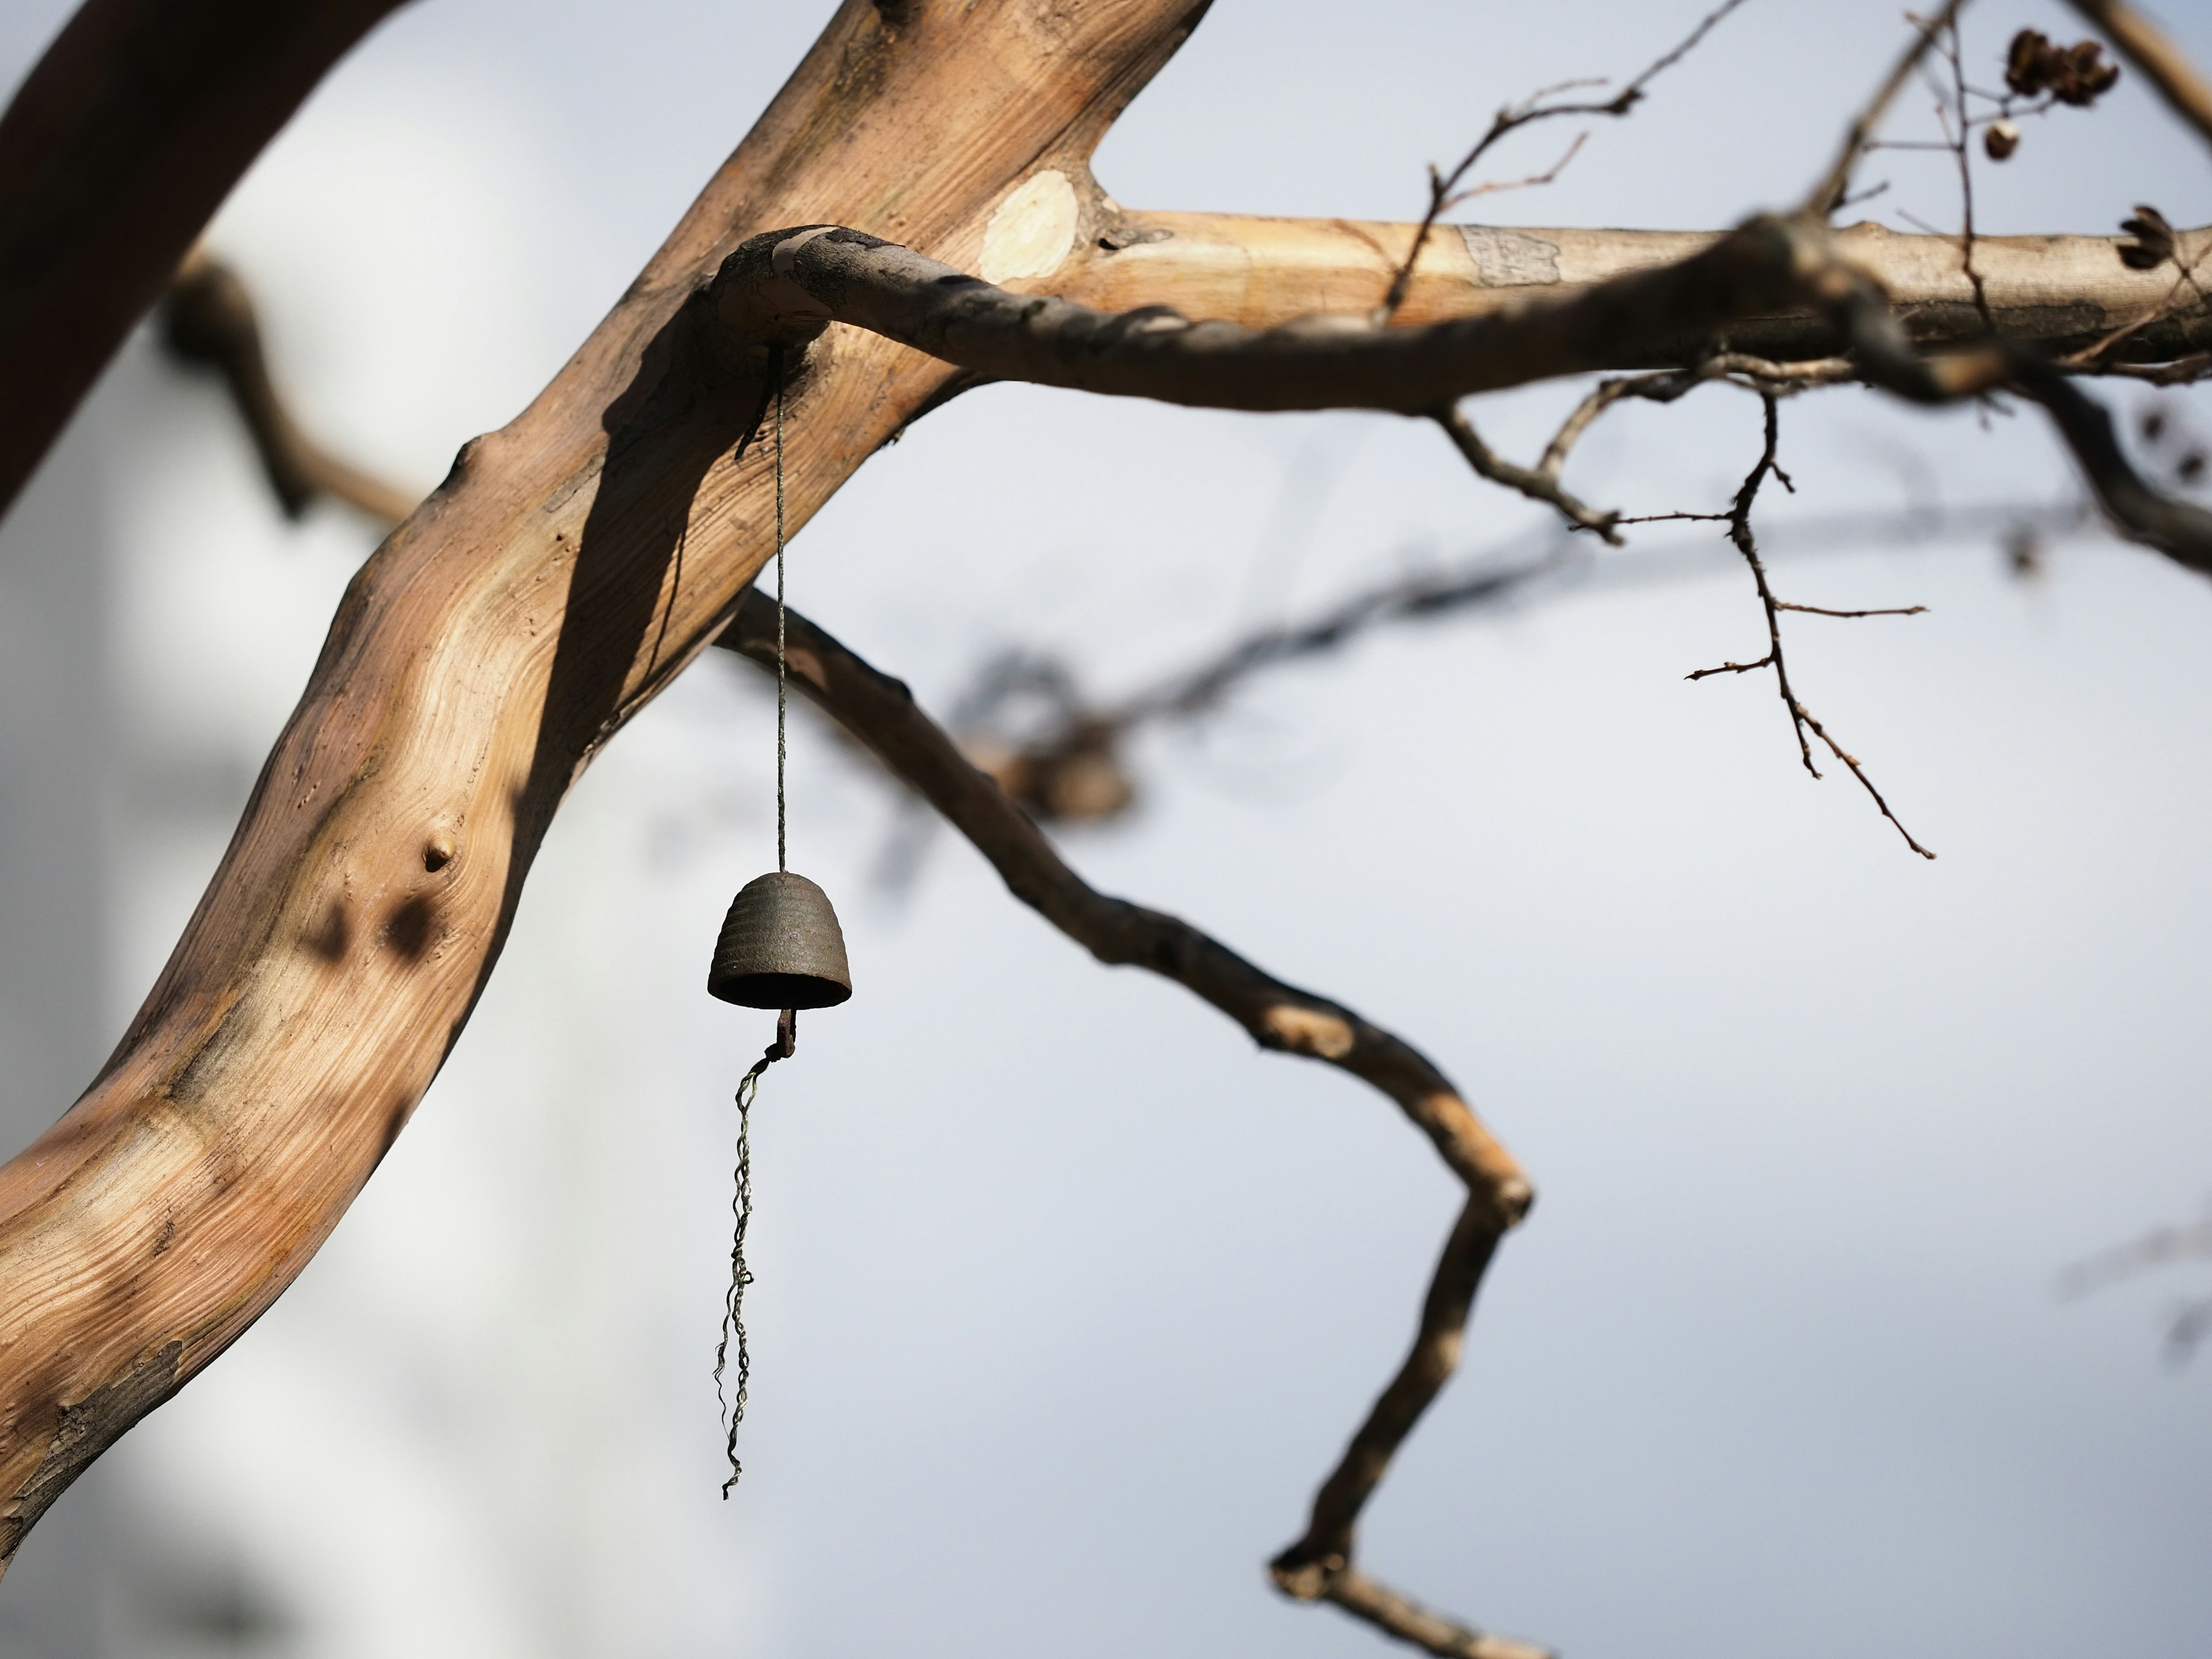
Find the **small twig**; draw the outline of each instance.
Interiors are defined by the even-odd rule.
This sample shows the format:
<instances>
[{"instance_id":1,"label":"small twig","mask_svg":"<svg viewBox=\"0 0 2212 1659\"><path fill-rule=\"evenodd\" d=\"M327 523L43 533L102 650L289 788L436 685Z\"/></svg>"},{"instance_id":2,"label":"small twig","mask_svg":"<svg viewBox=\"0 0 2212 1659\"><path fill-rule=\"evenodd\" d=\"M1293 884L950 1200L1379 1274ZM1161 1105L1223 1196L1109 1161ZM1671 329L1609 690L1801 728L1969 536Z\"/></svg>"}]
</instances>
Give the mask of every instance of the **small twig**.
<instances>
[{"instance_id":1,"label":"small twig","mask_svg":"<svg viewBox=\"0 0 2212 1659\"><path fill-rule=\"evenodd\" d=\"M1573 526L1595 532L1609 544L1619 545L1623 541L1614 527L1620 518L1618 512L1594 510L1565 490L1557 481L1557 469L1547 453L1545 464L1532 471L1498 456L1480 437L1470 422L1455 405L1437 412L1432 417L1476 472L1488 479L1558 509Z\"/></svg>"},{"instance_id":2,"label":"small twig","mask_svg":"<svg viewBox=\"0 0 2212 1659\"><path fill-rule=\"evenodd\" d=\"M1521 127L1561 116L1621 117L1643 99L1648 83L1692 52L1711 29L1745 0L1723 0L1685 39L1649 66L1611 100L1547 104L1543 100L1570 90L1607 84L1602 79L1567 82L1540 91L1519 105L1500 108L1489 128L1447 174L1430 167L1430 201L1407 253L1376 313L1377 322L1387 322L1403 304L1417 262L1440 215L1453 204L1487 192L1489 186L1461 192L1460 183L1497 143ZM1547 173L1520 181L1510 188L1553 181L1584 141L1579 136L1565 155Z\"/></svg>"},{"instance_id":3,"label":"small twig","mask_svg":"<svg viewBox=\"0 0 2212 1659\"><path fill-rule=\"evenodd\" d=\"M1954 152L1963 204L1960 238L1961 266L1972 286L1977 309L1989 333L1997 332L1984 278L1974 260L1976 239L1972 165L1968 142L1972 125L1966 101L1967 93L1963 68L1963 46L1955 11L1939 48L1950 64L1958 128L1953 132L1951 113L1939 102L1936 113L1948 147Z\"/></svg>"},{"instance_id":4,"label":"small twig","mask_svg":"<svg viewBox=\"0 0 2212 1659\"><path fill-rule=\"evenodd\" d=\"M1547 446L1536 470L1556 479L1572 448L1597 419L1620 400L1631 398L1668 404L1700 386L1724 379L1778 397L1814 387L1845 383L1858 378L1856 370L1846 359L1832 358L1784 363L1723 350L1709 355L1687 368L1603 379L1577 406ZM1621 518L1618 523L1656 521Z\"/></svg>"},{"instance_id":5,"label":"small twig","mask_svg":"<svg viewBox=\"0 0 2212 1659\"><path fill-rule=\"evenodd\" d=\"M1911 616L1926 613L1927 607L1923 605L1855 610L1839 610L1784 601L1775 600L1774 609L1840 618L1851 619L1885 616Z\"/></svg>"},{"instance_id":6,"label":"small twig","mask_svg":"<svg viewBox=\"0 0 2212 1659\"><path fill-rule=\"evenodd\" d=\"M1951 25L1966 0L1949 0L1931 21L1913 20L1917 36L1866 106L1852 121L1838 154L1799 210L1802 216L1826 221L1849 195L1851 177L1859 159L1892 102L1917 70L1943 30Z\"/></svg>"},{"instance_id":7,"label":"small twig","mask_svg":"<svg viewBox=\"0 0 2212 1659\"><path fill-rule=\"evenodd\" d=\"M1460 191L1441 205L1438 211L1445 210L1486 196L1548 185L1555 181L1587 142L1589 134L1586 131L1576 136L1559 161L1544 172L1512 180L1486 182Z\"/></svg>"},{"instance_id":8,"label":"small twig","mask_svg":"<svg viewBox=\"0 0 2212 1659\"><path fill-rule=\"evenodd\" d=\"M1778 694L1790 718L1805 769L1816 779L1822 776L1814 760L1807 734L1809 730L1850 770L1914 852L1930 860L1937 855L1916 840L1893 812L1858 760L1842 747L1796 694L1789 678L1778 618L1781 610L1816 610L1779 601L1774 596L1751 528L1750 514L1765 480L1771 475L1794 489L1787 474L1778 466L1778 402L1772 393L1761 393L1764 413L1764 443L1761 455L1737 492L1729 516L1730 538L1750 568L1765 618L1770 642L1768 653L1754 661L1695 671L1686 678L1693 681L1718 673L1741 673L1771 667ZM1897 611L1856 612L1823 611L1820 614L1844 617L1885 614L1919 614L1925 607L1916 606Z\"/></svg>"},{"instance_id":9,"label":"small twig","mask_svg":"<svg viewBox=\"0 0 2212 1659\"><path fill-rule=\"evenodd\" d=\"M2159 386L2194 384L2212 375L2212 351L2191 354L2166 364L2101 363L2082 368L2080 372L2136 379Z\"/></svg>"}]
</instances>

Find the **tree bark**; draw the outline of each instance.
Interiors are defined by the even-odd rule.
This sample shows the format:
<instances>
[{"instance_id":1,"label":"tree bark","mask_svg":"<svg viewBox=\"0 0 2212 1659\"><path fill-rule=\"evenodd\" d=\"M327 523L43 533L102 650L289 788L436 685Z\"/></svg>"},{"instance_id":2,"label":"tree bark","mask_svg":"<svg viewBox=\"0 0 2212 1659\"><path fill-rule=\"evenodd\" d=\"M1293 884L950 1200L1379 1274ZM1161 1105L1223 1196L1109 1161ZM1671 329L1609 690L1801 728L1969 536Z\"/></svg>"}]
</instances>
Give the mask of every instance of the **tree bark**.
<instances>
[{"instance_id":1,"label":"tree bark","mask_svg":"<svg viewBox=\"0 0 2212 1659\"><path fill-rule=\"evenodd\" d=\"M1077 282L1055 283L1053 292L1107 312L1166 304L1195 319L1225 319L1262 328L1310 313L1366 314L1379 304L1414 234L1412 224L1127 210L1115 207ZM2161 317L2123 344L2131 361L2166 361L2212 343L2212 310L2193 289L2176 298L2173 267L2133 270L2118 258L2123 239L2063 235L1976 238L1975 258L1997 326L2005 335L2061 354L2078 350L2144 317ZM1710 248L1725 233L1440 225L1427 239L1396 322L1413 325L1488 314L1680 262ZM1836 233L1836 251L1882 286L1915 343L1923 349L1973 341L1986 333L1955 237L1900 233L1866 222ZM1784 362L1819 357L1835 349L1834 334L1811 310L1796 310L1730 332L1731 349ZM2180 233L2177 260L2185 266L2212 250L2212 228ZM1655 339L1638 360L1605 365L1622 369L1673 365Z\"/></svg>"},{"instance_id":2,"label":"tree bark","mask_svg":"<svg viewBox=\"0 0 2212 1659\"><path fill-rule=\"evenodd\" d=\"M0 514L6 510L130 329L158 295L230 188L331 66L403 0L87 0L33 70L0 120Z\"/></svg>"}]
</instances>

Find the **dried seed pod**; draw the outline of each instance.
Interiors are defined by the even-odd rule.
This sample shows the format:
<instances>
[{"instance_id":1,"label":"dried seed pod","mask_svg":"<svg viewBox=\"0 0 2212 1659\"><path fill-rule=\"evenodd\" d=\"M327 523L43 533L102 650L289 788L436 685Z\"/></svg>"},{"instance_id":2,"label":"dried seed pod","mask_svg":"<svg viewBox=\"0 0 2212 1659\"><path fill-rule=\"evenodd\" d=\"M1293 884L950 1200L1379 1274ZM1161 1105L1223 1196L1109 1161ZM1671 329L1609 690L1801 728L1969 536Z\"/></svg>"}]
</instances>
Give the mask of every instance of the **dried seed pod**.
<instances>
[{"instance_id":1,"label":"dried seed pod","mask_svg":"<svg viewBox=\"0 0 2212 1659\"><path fill-rule=\"evenodd\" d=\"M1984 146L1986 154L1992 161L2003 161L2014 154L2020 141L2020 131L2014 123L2007 118L1999 118L1990 125L1984 131Z\"/></svg>"},{"instance_id":2,"label":"dried seed pod","mask_svg":"<svg viewBox=\"0 0 2212 1659\"><path fill-rule=\"evenodd\" d=\"M2123 263L2134 270L2150 270L2173 258L2176 244L2174 228L2155 208L2138 203L2134 216L2121 222L2121 228L2135 239L2119 245L2118 252Z\"/></svg>"},{"instance_id":3,"label":"dried seed pod","mask_svg":"<svg viewBox=\"0 0 2212 1659\"><path fill-rule=\"evenodd\" d=\"M2044 64L2051 46L2048 38L2037 30L2023 29L2015 34L2008 49L2005 82L2011 92L2022 96L2032 96L2043 90L2046 83L2043 73Z\"/></svg>"},{"instance_id":4,"label":"dried seed pod","mask_svg":"<svg viewBox=\"0 0 2212 1659\"><path fill-rule=\"evenodd\" d=\"M2087 106L2118 82L2119 67L2103 59L2101 43L2086 39L2068 48L2057 46L2039 32L2026 28L2014 36L2007 52L2005 81L2009 91L2024 97L2048 94L2057 101L2076 106Z\"/></svg>"}]
</instances>

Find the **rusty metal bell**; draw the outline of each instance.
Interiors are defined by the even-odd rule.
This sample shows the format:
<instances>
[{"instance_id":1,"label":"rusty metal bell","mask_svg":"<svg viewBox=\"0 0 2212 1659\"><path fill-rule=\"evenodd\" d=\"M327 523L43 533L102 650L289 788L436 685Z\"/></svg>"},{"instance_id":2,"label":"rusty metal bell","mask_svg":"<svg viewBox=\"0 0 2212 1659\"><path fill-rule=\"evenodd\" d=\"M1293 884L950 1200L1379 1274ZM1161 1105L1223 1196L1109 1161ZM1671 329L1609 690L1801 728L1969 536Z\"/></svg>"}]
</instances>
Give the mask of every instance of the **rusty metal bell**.
<instances>
[{"instance_id":1,"label":"rusty metal bell","mask_svg":"<svg viewBox=\"0 0 2212 1659\"><path fill-rule=\"evenodd\" d=\"M757 878L739 891L727 913L712 959L707 989L715 998L741 1006L766 1009L817 1009L843 1004L853 992L842 928L828 896L818 884L793 872L776 872Z\"/></svg>"}]
</instances>

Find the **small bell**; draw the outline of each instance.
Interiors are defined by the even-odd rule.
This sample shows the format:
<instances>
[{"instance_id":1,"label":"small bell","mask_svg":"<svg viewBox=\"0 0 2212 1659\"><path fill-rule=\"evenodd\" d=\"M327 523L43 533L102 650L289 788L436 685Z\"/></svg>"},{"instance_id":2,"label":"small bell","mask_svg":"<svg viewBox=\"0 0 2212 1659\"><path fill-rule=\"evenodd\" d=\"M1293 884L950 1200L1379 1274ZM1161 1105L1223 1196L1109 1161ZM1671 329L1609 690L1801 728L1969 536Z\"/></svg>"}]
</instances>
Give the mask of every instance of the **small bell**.
<instances>
[{"instance_id":1,"label":"small bell","mask_svg":"<svg viewBox=\"0 0 2212 1659\"><path fill-rule=\"evenodd\" d=\"M817 884L795 873L780 871L757 878L740 890L726 915L713 957L708 984L708 994L724 1001L761 1009L818 1009L842 1004L853 993L842 933L828 895Z\"/></svg>"}]
</instances>

